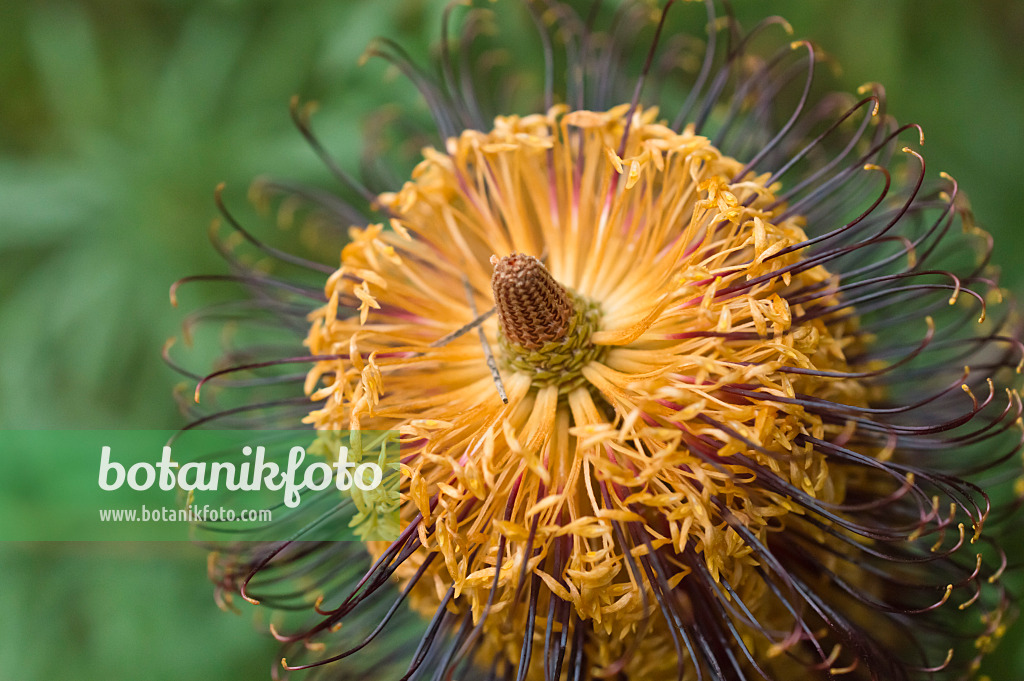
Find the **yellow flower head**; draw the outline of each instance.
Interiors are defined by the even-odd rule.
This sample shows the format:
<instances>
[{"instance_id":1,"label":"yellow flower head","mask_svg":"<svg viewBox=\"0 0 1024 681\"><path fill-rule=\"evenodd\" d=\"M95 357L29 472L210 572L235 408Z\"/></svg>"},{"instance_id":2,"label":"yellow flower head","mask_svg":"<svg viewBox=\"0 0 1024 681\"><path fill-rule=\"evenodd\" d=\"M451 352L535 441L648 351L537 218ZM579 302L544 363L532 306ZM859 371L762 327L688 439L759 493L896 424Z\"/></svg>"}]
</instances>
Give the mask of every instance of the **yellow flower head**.
<instances>
[{"instance_id":1,"label":"yellow flower head","mask_svg":"<svg viewBox=\"0 0 1024 681\"><path fill-rule=\"evenodd\" d=\"M353 225L337 268L327 268L323 299L308 315L307 352L279 363L308 362L306 423L318 430L397 430L401 435L401 535L396 542L366 542L373 566L348 586L327 576L341 549L298 545L235 555L213 570L222 587L252 594L292 570L316 604L316 621L281 639L289 642L288 669L317 668L360 651L405 659L407 678L600 679L924 679L970 675L1004 629L1010 600L998 582L1003 561L989 499L979 485L986 473L1004 480L1020 446L1015 369L1021 358L1016 316L999 298L985 255L987 242L950 177L927 183L919 154L900 140L908 131L884 115L881 89L869 89L859 102L833 96L809 105L815 53L808 43L787 43L767 56L753 47L777 20L743 34L731 16L718 20L709 1L709 39L681 97L666 95L661 109L643 99L648 78L671 90L692 60L680 43L662 41L668 8L653 15L644 3L624 3L607 35L558 1L524 3L542 31L548 66L545 100L532 114L484 117L473 91L472 40L463 41L461 60L443 44L439 85L394 47L377 49L413 78L430 105L441 133L402 186L371 193L339 171L342 180L369 199L367 222ZM388 626L405 600L430 623L408 650ZM639 73L619 63L648 25L655 30ZM371 623L363 634L331 633L352 620ZM565 91L554 96L554 65L565 66ZM299 127L322 152L301 113ZM265 368L271 361L221 371Z\"/></svg>"}]
</instances>

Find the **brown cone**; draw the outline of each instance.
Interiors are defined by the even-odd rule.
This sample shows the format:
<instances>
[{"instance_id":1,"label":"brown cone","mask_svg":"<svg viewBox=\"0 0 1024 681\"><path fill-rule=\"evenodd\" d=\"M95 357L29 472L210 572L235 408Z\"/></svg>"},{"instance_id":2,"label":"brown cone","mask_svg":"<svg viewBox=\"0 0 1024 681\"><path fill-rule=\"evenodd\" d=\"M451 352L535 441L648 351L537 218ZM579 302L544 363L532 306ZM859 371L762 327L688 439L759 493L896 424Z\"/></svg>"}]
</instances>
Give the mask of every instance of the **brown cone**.
<instances>
[{"instance_id":1,"label":"brown cone","mask_svg":"<svg viewBox=\"0 0 1024 681\"><path fill-rule=\"evenodd\" d=\"M541 262L535 257L523 254L511 254L500 259L492 255L491 262L494 267L492 286L499 321L508 340L529 349L539 349L547 342L560 340L565 337L573 312L573 302L569 294L550 274Z\"/></svg>"}]
</instances>

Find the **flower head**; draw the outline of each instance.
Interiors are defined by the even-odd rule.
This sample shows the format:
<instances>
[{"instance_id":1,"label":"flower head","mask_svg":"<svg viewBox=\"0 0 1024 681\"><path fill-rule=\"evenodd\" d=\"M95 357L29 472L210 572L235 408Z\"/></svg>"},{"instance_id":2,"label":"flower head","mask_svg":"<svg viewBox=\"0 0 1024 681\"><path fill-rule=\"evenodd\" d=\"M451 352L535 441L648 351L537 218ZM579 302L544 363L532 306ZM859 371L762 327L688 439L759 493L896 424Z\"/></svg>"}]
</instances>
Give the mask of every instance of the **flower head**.
<instances>
[{"instance_id":1,"label":"flower head","mask_svg":"<svg viewBox=\"0 0 1024 681\"><path fill-rule=\"evenodd\" d=\"M523 3L541 29L549 84L536 111L483 117L471 60L481 10L471 12L460 60L444 39L437 84L398 49L383 43L375 50L409 74L427 99L441 134L402 185L372 193L338 170L350 193L367 196L367 205L299 191L330 219L354 223L337 268L327 268L322 301L309 312L302 357L240 364L216 374L307 362L305 423L319 430L398 430L402 437L401 534L396 542L365 542L374 564L347 587L334 571L342 550L332 545L282 544L215 562L215 579L247 596L290 575L310 583L316 618L288 635L288 669L323 666L359 652L398 653L392 619L406 601L428 621L403 678L488 675L509 679L954 678L971 675L1005 627L1011 603L999 580L1004 562L989 485L1011 481L1021 441L1016 371L1021 360L1018 323L987 266L989 243L950 177L927 181L922 157L901 139L916 130L884 116L881 88L869 87L860 102L832 95L810 105L816 51L806 42L787 43L767 56L755 47L781 22L771 18L745 35L730 16L717 20L710 0L708 41L687 90L647 102L648 79L670 90L691 61L684 41L662 40L668 11L626 2L607 34L560 2ZM639 43L648 57L629 77L619 62ZM555 64L565 62L565 90L554 95ZM302 589L271 604L301 605ZM346 636L353 622L368 622L365 633ZM299 126L322 152L301 112ZM267 291L274 280L247 274ZM269 195L294 189L269 182Z\"/></svg>"}]
</instances>

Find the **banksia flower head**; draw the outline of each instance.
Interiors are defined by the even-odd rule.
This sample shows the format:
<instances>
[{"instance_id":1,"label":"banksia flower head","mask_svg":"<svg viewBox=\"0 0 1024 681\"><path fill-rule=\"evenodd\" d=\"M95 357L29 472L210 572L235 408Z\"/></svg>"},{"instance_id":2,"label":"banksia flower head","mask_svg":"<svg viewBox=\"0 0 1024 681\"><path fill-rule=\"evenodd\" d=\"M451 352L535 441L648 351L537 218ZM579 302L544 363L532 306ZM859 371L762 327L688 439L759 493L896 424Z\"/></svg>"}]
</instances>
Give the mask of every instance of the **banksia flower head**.
<instances>
[{"instance_id":1,"label":"banksia flower head","mask_svg":"<svg viewBox=\"0 0 1024 681\"><path fill-rule=\"evenodd\" d=\"M287 394L200 418L204 423L273 408L318 430L397 430L401 435L401 533L395 542L369 541L366 574L351 575L352 548L327 542L226 549L211 561L218 586L271 606L307 612L312 620L273 628L286 647L286 668L345 678L363 669L380 679L400 657L393 678L601 679L947 679L972 677L1009 622L1013 602L1000 580L1008 561L999 546L1000 528L1016 507L1013 491L1020 463L1019 322L987 263L991 245L953 179L925 173L919 129L888 117L882 88L867 85L859 98L813 94L817 49L785 37L789 25L773 16L747 32L708 0L705 42L670 29L669 10L627 1L610 18L596 5L585 17L557 0L496 4L533 17L545 59L544 87L531 111L491 110L482 83L498 82L497 107L507 83L488 70L487 9L468 9L461 38L453 41L454 4L445 13L437 82L399 48L383 40L370 50L408 74L429 105L439 132L405 182L371 190L342 171L317 142L301 107L296 122L342 182L344 198L268 180L257 187L265 201L283 195L288 216L303 202L311 219L351 228L338 266L307 262L264 246L226 215L252 245L320 277L321 294L244 267L235 275L306 344L289 356L233 354L234 363L202 379L308 364L308 371L233 378L236 388L276 386ZM424 617L409 646L410 612Z\"/></svg>"}]
</instances>

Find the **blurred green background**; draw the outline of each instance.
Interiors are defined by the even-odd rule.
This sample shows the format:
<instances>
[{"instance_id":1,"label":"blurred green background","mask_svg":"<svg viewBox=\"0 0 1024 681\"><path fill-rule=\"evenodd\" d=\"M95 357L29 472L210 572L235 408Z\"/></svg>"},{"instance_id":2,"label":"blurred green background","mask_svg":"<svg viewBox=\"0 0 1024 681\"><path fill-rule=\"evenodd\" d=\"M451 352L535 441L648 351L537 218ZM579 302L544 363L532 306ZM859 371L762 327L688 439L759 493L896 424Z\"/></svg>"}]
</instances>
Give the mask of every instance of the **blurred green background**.
<instances>
[{"instance_id":1,"label":"blurred green background","mask_svg":"<svg viewBox=\"0 0 1024 681\"><path fill-rule=\"evenodd\" d=\"M183 317L168 304L167 287L180 276L224 271L206 238L215 184L227 181L227 199L245 216L244 193L252 178L264 174L325 184L327 174L289 122L287 104L293 93L322 101L323 112L314 120L327 147L340 159L357 159L365 116L388 101L411 101L409 85L384 77L381 65L359 68L355 63L372 35L389 35L421 55L436 37L441 0L67 0L7 0L0 5L0 428L162 428L182 425L169 393L178 379L159 359L159 350ZM846 88L877 80L887 87L891 113L924 126L929 171L948 170L970 195L980 223L996 235L1005 283L1019 292L1024 281L1018 262L1024 232L1018 205L1024 166L1024 62L1017 56L1024 37L1024 4L1018 0L734 0L741 19L775 12L789 18L799 37L810 37L835 56ZM185 544L0 544L0 680L265 679L276 657L275 644L259 634L250 618L222 613L214 606L200 550ZM1020 627L989 666L995 681L1024 678L1024 630ZM199 288L182 291L183 309L198 308L206 294Z\"/></svg>"}]
</instances>

